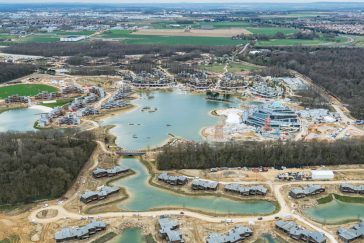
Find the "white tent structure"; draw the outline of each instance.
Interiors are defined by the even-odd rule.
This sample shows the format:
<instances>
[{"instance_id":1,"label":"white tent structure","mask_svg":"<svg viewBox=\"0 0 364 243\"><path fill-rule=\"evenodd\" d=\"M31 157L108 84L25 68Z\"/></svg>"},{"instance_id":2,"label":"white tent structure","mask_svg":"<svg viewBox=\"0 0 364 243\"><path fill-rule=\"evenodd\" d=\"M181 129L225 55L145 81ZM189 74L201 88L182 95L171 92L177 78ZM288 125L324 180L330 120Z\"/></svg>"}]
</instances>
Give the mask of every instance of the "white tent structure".
<instances>
[{"instance_id":1,"label":"white tent structure","mask_svg":"<svg viewBox=\"0 0 364 243\"><path fill-rule=\"evenodd\" d=\"M333 171L329 170L313 170L311 171L312 177L312 179L315 180L329 180L334 179L334 175Z\"/></svg>"}]
</instances>

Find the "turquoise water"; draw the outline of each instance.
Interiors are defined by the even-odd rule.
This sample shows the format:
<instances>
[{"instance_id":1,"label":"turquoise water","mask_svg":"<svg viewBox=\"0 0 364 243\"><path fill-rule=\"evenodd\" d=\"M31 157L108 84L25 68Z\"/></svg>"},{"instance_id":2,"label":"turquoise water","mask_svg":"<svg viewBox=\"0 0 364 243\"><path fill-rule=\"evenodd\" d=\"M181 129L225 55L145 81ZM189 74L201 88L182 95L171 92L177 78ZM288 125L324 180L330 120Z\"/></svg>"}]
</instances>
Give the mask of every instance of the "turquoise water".
<instances>
[{"instance_id":1,"label":"turquoise water","mask_svg":"<svg viewBox=\"0 0 364 243\"><path fill-rule=\"evenodd\" d=\"M13 131L28 131L37 130L33 127L35 122L39 119L40 115L39 116L40 113L50 111L51 109L46 107L40 106L33 106L33 107L22 109L18 109L6 111L2 113L0 113L0 132Z\"/></svg>"},{"instance_id":2,"label":"turquoise water","mask_svg":"<svg viewBox=\"0 0 364 243\"><path fill-rule=\"evenodd\" d=\"M133 104L138 106L135 110L103 120L103 124L110 125L117 125L110 132L117 137L116 143L120 147L127 149L140 149L157 146L163 144L168 138L168 134L172 134L178 136L191 140L198 141L202 140L200 133L201 128L214 125L218 123L218 118L214 117L209 114L212 110L236 106L236 103L228 103L206 100L204 95L200 95L185 93L177 90L172 92L162 91L156 91L149 94L154 96L154 98L148 99L147 95L142 93L141 98L133 101ZM142 108L147 106L159 109L155 112L148 112L148 110L142 111Z\"/></svg>"},{"instance_id":3,"label":"turquoise water","mask_svg":"<svg viewBox=\"0 0 364 243\"><path fill-rule=\"evenodd\" d=\"M364 204L356 203L349 203L343 202L336 200L334 200L325 204L321 204L315 207L306 210L305 212L309 217L318 222L325 223L341 223L350 220L354 220L364 218Z\"/></svg>"},{"instance_id":4,"label":"turquoise water","mask_svg":"<svg viewBox=\"0 0 364 243\"><path fill-rule=\"evenodd\" d=\"M170 207L181 208L187 208L199 210L207 212L217 213L248 214L271 214L275 209L275 205L268 201L263 200L255 201L233 200L222 197L208 196L187 196L175 193L148 185L149 174L145 166L137 159L132 158L122 159L121 164L134 170L136 174L115 182L112 184L125 188L131 194L129 198L119 204L121 209L129 211L147 211L147 210Z\"/></svg>"},{"instance_id":5,"label":"turquoise water","mask_svg":"<svg viewBox=\"0 0 364 243\"><path fill-rule=\"evenodd\" d=\"M107 242L110 243L146 243L146 242L142 234L142 233L141 229L137 228L128 228L123 231L120 236L118 236Z\"/></svg>"}]
</instances>

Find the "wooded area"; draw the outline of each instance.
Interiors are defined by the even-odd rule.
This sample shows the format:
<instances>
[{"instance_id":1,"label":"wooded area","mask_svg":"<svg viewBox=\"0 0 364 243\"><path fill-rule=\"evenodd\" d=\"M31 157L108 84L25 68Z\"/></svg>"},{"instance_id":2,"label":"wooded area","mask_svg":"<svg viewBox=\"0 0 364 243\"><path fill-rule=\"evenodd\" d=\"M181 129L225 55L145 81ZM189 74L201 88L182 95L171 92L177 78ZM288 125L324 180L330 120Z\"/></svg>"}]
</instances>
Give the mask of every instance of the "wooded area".
<instances>
[{"instance_id":1,"label":"wooded area","mask_svg":"<svg viewBox=\"0 0 364 243\"><path fill-rule=\"evenodd\" d=\"M20 64L8 63L0 62L0 83L2 83L15 79L28 75L34 72L36 68L32 65L26 64Z\"/></svg>"},{"instance_id":2,"label":"wooded area","mask_svg":"<svg viewBox=\"0 0 364 243\"><path fill-rule=\"evenodd\" d=\"M81 169L89 158L96 146L93 137L90 133L85 133L74 136L75 131L69 130L63 131L49 131L18 133L0 133L0 185L1 189L0 198L0 204L27 203L36 200L46 198L54 198L62 196L72 184L78 175Z\"/></svg>"},{"instance_id":3,"label":"wooded area","mask_svg":"<svg viewBox=\"0 0 364 243\"><path fill-rule=\"evenodd\" d=\"M318 142L268 142L264 143L252 142L238 143L238 142L211 144L206 143L200 144L182 144L175 146L165 146L158 155L156 160L158 169L164 170L177 169L205 169L217 167L256 167L260 166L269 167L278 167L282 166L291 167L348 164L364 164L364 140L346 140L344 141L338 141L334 143Z\"/></svg>"},{"instance_id":4,"label":"wooded area","mask_svg":"<svg viewBox=\"0 0 364 243\"><path fill-rule=\"evenodd\" d=\"M170 56L177 52L185 52L189 53L195 51L200 51L206 53L213 53L219 56L231 52L233 46L190 46L186 45L176 46L154 45L135 45L123 44L119 42L104 41L96 41L88 43L64 43L60 42L50 43L26 43L10 46L3 49L2 51L6 53L17 54L36 55L49 57L56 56L75 56L77 55L95 57L108 57L113 59L122 58L126 55L147 54L157 54L163 56Z\"/></svg>"},{"instance_id":5,"label":"wooded area","mask_svg":"<svg viewBox=\"0 0 364 243\"><path fill-rule=\"evenodd\" d=\"M261 65L275 66L279 68L286 68L295 70L311 78L314 82L327 90L333 95L339 98L345 103L349 105L349 108L353 116L359 119L364 119L364 71L363 67L364 49L360 48L354 48L302 47L283 47L279 48L273 48L271 52L266 52L249 58L249 60Z\"/></svg>"}]
</instances>

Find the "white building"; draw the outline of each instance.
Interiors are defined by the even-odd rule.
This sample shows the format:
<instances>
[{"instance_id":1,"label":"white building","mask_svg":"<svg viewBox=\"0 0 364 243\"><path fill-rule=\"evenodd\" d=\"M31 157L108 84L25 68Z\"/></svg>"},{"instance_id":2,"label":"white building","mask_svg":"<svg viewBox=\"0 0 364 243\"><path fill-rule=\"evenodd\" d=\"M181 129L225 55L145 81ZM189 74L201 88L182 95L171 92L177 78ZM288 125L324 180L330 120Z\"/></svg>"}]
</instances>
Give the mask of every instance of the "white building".
<instances>
[{"instance_id":1,"label":"white building","mask_svg":"<svg viewBox=\"0 0 364 243\"><path fill-rule=\"evenodd\" d=\"M312 177L312 179L315 180L329 180L334 179L334 175L333 171L329 170L313 170L311 171Z\"/></svg>"},{"instance_id":2,"label":"white building","mask_svg":"<svg viewBox=\"0 0 364 243\"><path fill-rule=\"evenodd\" d=\"M84 36L82 35L80 36L71 36L61 37L60 40L62 42L75 42L83 40L87 37Z\"/></svg>"}]
</instances>

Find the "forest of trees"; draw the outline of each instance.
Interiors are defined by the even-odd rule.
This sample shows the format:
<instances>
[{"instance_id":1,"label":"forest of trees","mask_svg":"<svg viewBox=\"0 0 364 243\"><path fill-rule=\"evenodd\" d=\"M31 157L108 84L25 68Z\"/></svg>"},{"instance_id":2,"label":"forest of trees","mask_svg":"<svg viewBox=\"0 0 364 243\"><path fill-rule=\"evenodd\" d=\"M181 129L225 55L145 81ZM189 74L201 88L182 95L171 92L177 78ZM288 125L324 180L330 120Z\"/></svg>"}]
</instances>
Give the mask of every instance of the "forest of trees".
<instances>
[{"instance_id":1,"label":"forest of trees","mask_svg":"<svg viewBox=\"0 0 364 243\"><path fill-rule=\"evenodd\" d=\"M324 88L332 94L342 100L344 103L349 105L349 108L353 116L359 119L364 119L364 70L363 66L364 54L364 49L360 48L342 48L314 47L285 47L280 48L273 48L272 52L259 55L250 58L249 60L257 64L272 66L282 68L293 69L311 78L317 84Z\"/></svg>"},{"instance_id":2,"label":"forest of trees","mask_svg":"<svg viewBox=\"0 0 364 243\"><path fill-rule=\"evenodd\" d=\"M72 184L78 175L85 163L90 157L96 145L92 135L88 133L79 134L75 136L72 130L64 131L48 131L17 133L0 133L0 185L1 189L0 198L0 204L28 203L39 199L50 198L54 198L62 196Z\"/></svg>"},{"instance_id":3,"label":"forest of trees","mask_svg":"<svg viewBox=\"0 0 364 243\"><path fill-rule=\"evenodd\" d=\"M328 165L345 164L364 164L364 140L348 140L343 141L338 141L334 143L320 142L268 142L264 143L256 142L248 142L240 143L236 142L212 144L205 143L201 144L182 144L175 146L165 146L158 155L156 160L158 169L164 170L177 169L205 169L217 167L256 167L260 166L277 167L281 166L294 167Z\"/></svg>"},{"instance_id":4,"label":"forest of trees","mask_svg":"<svg viewBox=\"0 0 364 243\"><path fill-rule=\"evenodd\" d=\"M114 59L118 57L122 58L125 55L148 54L157 54L163 56L168 56L172 55L176 52L184 52L189 53L194 51L198 51L206 53L212 53L218 56L231 52L234 47L232 46L199 46L181 45L177 46L155 45L135 45L123 44L119 42L103 41L93 41L95 42L83 43L64 43L60 42L50 43L26 43L10 46L3 49L2 51L6 53L16 54L37 55L49 57L56 56L74 56L78 55L94 57L109 57Z\"/></svg>"},{"instance_id":5,"label":"forest of trees","mask_svg":"<svg viewBox=\"0 0 364 243\"><path fill-rule=\"evenodd\" d=\"M0 62L0 83L2 83L15 79L28 75L32 73L37 69L34 65L24 64L20 64L8 63Z\"/></svg>"}]
</instances>

